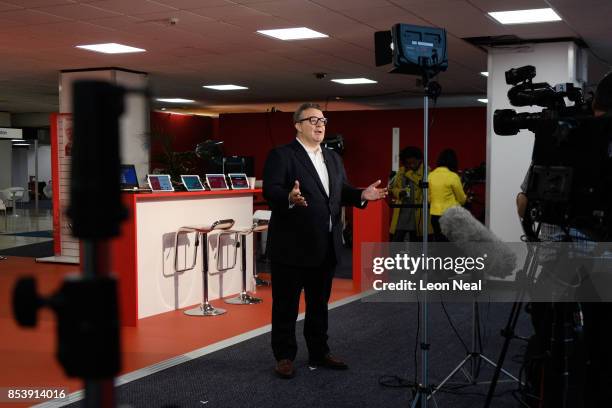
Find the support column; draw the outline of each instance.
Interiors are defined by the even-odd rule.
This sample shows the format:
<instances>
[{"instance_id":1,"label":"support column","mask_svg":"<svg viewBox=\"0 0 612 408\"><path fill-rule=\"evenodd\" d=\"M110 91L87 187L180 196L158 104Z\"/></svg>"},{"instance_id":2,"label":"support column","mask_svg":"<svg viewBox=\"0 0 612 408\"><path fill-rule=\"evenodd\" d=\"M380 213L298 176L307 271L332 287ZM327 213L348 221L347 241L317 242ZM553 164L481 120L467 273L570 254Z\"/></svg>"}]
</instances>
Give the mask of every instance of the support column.
<instances>
[{"instance_id":1,"label":"support column","mask_svg":"<svg viewBox=\"0 0 612 408\"><path fill-rule=\"evenodd\" d=\"M97 68L91 69L61 71L59 81L60 113L52 115L51 121L52 137L52 164L53 186L54 223L55 257L40 259L38 261L79 263L79 241L71 235L70 222L64 214L69 205L70 183L70 162L72 139L72 83L77 80L90 79L102 80L130 88L143 89L147 84L147 74L118 68ZM125 111L121 119L120 127L121 159L122 163L135 165L140 180L144 179L149 171L149 112L147 100L143 95L131 94L126 97L125 104Z\"/></svg>"}]
</instances>

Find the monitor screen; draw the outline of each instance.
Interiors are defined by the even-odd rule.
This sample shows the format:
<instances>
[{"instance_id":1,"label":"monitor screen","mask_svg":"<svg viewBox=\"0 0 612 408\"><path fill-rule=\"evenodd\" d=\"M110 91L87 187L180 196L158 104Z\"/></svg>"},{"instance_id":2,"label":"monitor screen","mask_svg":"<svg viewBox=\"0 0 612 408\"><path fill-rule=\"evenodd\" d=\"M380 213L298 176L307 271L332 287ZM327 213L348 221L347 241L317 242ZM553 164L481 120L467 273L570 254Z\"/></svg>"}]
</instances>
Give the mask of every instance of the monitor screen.
<instances>
[{"instance_id":1,"label":"monitor screen","mask_svg":"<svg viewBox=\"0 0 612 408\"><path fill-rule=\"evenodd\" d=\"M229 176L232 189L248 189L250 188L248 179L245 173L231 173L227 175Z\"/></svg>"},{"instance_id":2,"label":"monitor screen","mask_svg":"<svg viewBox=\"0 0 612 408\"><path fill-rule=\"evenodd\" d=\"M225 175L221 174L206 174L206 176L207 182L211 190L224 190L228 189L227 183L226 182Z\"/></svg>"},{"instance_id":3,"label":"monitor screen","mask_svg":"<svg viewBox=\"0 0 612 408\"><path fill-rule=\"evenodd\" d=\"M244 173L248 176L254 176L254 158L251 156L228 156L223 158L223 174L238 173Z\"/></svg>"},{"instance_id":4,"label":"monitor screen","mask_svg":"<svg viewBox=\"0 0 612 408\"><path fill-rule=\"evenodd\" d=\"M171 191L175 191L172 185L171 180L169 175L156 174L154 175L148 175L147 178L152 191L156 192Z\"/></svg>"},{"instance_id":5,"label":"monitor screen","mask_svg":"<svg viewBox=\"0 0 612 408\"><path fill-rule=\"evenodd\" d=\"M204 186L202 184L199 176L197 175L181 175L181 178L184 185L187 191L201 191L205 190Z\"/></svg>"},{"instance_id":6,"label":"monitor screen","mask_svg":"<svg viewBox=\"0 0 612 408\"><path fill-rule=\"evenodd\" d=\"M130 165L122 164L120 167L120 189L131 189L138 188L139 186L137 174L134 165Z\"/></svg>"}]
</instances>

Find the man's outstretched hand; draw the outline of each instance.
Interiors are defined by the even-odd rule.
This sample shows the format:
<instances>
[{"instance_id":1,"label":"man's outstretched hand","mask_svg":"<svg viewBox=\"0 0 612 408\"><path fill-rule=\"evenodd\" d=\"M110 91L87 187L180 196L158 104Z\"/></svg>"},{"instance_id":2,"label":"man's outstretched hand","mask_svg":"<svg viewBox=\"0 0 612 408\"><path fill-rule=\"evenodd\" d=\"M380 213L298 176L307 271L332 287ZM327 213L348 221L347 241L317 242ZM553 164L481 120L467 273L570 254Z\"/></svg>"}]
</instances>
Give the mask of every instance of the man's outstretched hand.
<instances>
[{"instance_id":1,"label":"man's outstretched hand","mask_svg":"<svg viewBox=\"0 0 612 408\"><path fill-rule=\"evenodd\" d=\"M361 199L365 201L373 201L385 198L388 193L388 188L376 188L381 184L381 180L377 180L377 181L370 185L362 192Z\"/></svg>"},{"instance_id":2,"label":"man's outstretched hand","mask_svg":"<svg viewBox=\"0 0 612 408\"><path fill-rule=\"evenodd\" d=\"M303 206L306 207L307 203L305 199L301 194L299 186L299 182L296 180L293 188L289 194L289 200L290 204L299 206Z\"/></svg>"}]
</instances>

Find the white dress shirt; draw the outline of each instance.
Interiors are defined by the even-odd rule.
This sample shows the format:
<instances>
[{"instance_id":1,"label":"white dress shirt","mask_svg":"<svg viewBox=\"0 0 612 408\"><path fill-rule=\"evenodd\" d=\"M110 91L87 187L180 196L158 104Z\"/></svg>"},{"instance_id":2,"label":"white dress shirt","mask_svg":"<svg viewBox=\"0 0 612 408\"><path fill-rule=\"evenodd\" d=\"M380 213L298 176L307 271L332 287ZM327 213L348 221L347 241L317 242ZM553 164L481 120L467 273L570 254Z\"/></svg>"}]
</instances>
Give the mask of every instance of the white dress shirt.
<instances>
[{"instance_id":1,"label":"white dress shirt","mask_svg":"<svg viewBox=\"0 0 612 408\"><path fill-rule=\"evenodd\" d=\"M329 198L329 176L320 145L314 149L310 149L301 142L299 138L296 139L304 149L305 149L315 168L322 184L324 188L326 194ZM330 214L329 225L329 231L332 232L332 220ZM290 208L294 207L290 204Z\"/></svg>"}]
</instances>

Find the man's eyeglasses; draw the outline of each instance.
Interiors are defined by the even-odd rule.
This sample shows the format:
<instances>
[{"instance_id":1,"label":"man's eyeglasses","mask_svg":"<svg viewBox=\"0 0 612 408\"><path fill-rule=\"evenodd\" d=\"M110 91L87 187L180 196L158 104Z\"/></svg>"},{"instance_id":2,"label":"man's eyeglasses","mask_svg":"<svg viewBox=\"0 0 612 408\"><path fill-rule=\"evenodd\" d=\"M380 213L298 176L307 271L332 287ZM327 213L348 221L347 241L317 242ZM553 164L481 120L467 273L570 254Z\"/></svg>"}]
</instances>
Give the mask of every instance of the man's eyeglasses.
<instances>
[{"instance_id":1,"label":"man's eyeglasses","mask_svg":"<svg viewBox=\"0 0 612 408\"><path fill-rule=\"evenodd\" d=\"M326 126L328 122L328 119L324 117L320 118L315 116L311 116L311 117L304 118L297 121L296 123L299 123L305 121L309 121L310 125L316 126L319 124L323 125L321 126Z\"/></svg>"}]
</instances>

